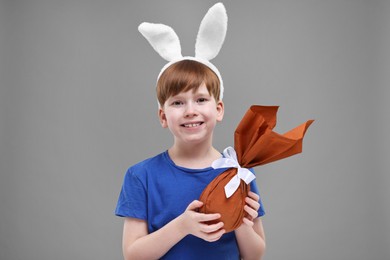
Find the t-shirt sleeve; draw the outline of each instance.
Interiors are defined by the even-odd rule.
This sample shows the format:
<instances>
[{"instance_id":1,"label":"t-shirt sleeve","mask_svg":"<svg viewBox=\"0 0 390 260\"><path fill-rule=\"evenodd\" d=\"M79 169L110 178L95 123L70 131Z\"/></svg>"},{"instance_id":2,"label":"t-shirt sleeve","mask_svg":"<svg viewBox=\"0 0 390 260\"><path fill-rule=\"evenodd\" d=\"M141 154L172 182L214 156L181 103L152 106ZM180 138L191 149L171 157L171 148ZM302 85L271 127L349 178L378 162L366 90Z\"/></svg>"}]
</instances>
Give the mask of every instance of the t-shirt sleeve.
<instances>
[{"instance_id":1,"label":"t-shirt sleeve","mask_svg":"<svg viewBox=\"0 0 390 260\"><path fill-rule=\"evenodd\" d=\"M265 215L265 212L262 201L259 189L256 182L256 179L254 180L250 183L250 190L255 193L259 195L260 197L259 201L260 207L258 211L258 216L260 217ZM253 172L254 174L254 170L253 169L249 169Z\"/></svg>"},{"instance_id":2,"label":"t-shirt sleeve","mask_svg":"<svg viewBox=\"0 0 390 260\"><path fill-rule=\"evenodd\" d=\"M124 179L122 187L117 204L115 211L115 215L122 217L131 217L144 220L147 220L147 193L145 187L141 181L138 177L132 170L131 167L126 173Z\"/></svg>"}]
</instances>

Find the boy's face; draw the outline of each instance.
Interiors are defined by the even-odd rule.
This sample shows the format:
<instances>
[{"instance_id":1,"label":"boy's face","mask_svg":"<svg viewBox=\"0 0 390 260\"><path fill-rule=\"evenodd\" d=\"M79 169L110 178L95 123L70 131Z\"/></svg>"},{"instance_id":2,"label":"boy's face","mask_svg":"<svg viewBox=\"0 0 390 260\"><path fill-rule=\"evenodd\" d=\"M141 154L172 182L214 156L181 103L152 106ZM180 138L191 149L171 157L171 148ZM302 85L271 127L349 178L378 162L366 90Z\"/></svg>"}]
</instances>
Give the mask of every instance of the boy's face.
<instances>
[{"instance_id":1,"label":"boy's face","mask_svg":"<svg viewBox=\"0 0 390 260\"><path fill-rule=\"evenodd\" d=\"M163 107L159 109L159 117L162 127L170 129L175 138L175 142L188 143L198 143L211 141L213 132L217 122L221 121L223 119L224 109L223 102L221 101L216 102L215 98L210 95L205 84L202 84L197 91L190 90L186 92L182 92L167 99Z\"/></svg>"}]
</instances>

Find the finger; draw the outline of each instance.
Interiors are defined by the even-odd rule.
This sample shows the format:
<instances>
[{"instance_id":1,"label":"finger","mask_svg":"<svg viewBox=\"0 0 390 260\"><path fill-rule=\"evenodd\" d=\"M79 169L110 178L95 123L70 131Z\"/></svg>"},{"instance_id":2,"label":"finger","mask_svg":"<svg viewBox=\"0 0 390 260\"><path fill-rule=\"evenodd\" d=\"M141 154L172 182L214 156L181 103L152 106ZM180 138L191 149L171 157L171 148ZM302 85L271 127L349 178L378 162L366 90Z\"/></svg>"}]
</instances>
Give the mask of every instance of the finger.
<instances>
[{"instance_id":1,"label":"finger","mask_svg":"<svg viewBox=\"0 0 390 260\"><path fill-rule=\"evenodd\" d=\"M248 196L257 202L258 202L260 198L259 195L251 191L249 191L248 194Z\"/></svg>"},{"instance_id":2,"label":"finger","mask_svg":"<svg viewBox=\"0 0 390 260\"><path fill-rule=\"evenodd\" d=\"M252 227L254 225L253 221L252 221L247 218L243 218L243 223L245 223L247 225Z\"/></svg>"},{"instance_id":3,"label":"finger","mask_svg":"<svg viewBox=\"0 0 390 260\"><path fill-rule=\"evenodd\" d=\"M186 210L193 210L191 211L195 210L203 205L203 202L196 200L193 201L188 205Z\"/></svg>"},{"instance_id":4,"label":"finger","mask_svg":"<svg viewBox=\"0 0 390 260\"><path fill-rule=\"evenodd\" d=\"M212 233L217 231L221 229L224 225L223 221L218 223L209 225L205 224L201 224L200 229L202 232L207 233Z\"/></svg>"},{"instance_id":5,"label":"finger","mask_svg":"<svg viewBox=\"0 0 390 260\"><path fill-rule=\"evenodd\" d=\"M260 207L260 204L256 201L248 197L246 197L245 200L246 203L251 207L257 211Z\"/></svg>"},{"instance_id":6,"label":"finger","mask_svg":"<svg viewBox=\"0 0 390 260\"><path fill-rule=\"evenodd\" d=\"M198 213L197 216L197 220L200 222L205 222L219 219L220 217L221 219L221 215L218 213L208 214L202 213Z\"/></svg>"},{"instance_id":7,"label":"finger","mask_svg":"<svg viewBox=\"0 0 390 260\"><path fill-rule=\"evenodd\" d=\"M250 215L252 219L254 219L258 216L258 212L252 208L247 205L245 205L244 208L245 211Z\"/></svg>"},{"instance_id":8,"label":"finger","mask_svg":"<svg viewBox=\"0 0 390 260\"><path fill-rule=\"evenodd\" d=\"M226 230L222 229L218 231L210 234L205 234L203 237L204 240L210 242L214 242L218 240L222 237L222 235L226 233Z\"/></svg>"}]
</instances>

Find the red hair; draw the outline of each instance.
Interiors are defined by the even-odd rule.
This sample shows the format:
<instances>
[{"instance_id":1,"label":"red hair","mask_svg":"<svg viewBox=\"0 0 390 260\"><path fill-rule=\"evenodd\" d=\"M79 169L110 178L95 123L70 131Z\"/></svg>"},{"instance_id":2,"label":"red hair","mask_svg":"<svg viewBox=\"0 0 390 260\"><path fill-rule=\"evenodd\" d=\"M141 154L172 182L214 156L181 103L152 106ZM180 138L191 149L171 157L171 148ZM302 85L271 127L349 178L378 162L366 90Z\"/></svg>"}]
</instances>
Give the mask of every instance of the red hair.
<instances>
[{"instance_id":1,"label":"red hair","mask_svg":"<svg viewBox=\"0 0 390 260\"><path fill-rule=\"evenodd\" d=\"M157 83L157 97L161 107L162 107L167 99L180 93L191 90L195 91L204 83L206 86L210 95L214 97L217 102L219 101L220 93L220 83L218 77L212 70L202 63L192 60L182 60L171 65L161 75Z\"/></svg>"}]
</instances>

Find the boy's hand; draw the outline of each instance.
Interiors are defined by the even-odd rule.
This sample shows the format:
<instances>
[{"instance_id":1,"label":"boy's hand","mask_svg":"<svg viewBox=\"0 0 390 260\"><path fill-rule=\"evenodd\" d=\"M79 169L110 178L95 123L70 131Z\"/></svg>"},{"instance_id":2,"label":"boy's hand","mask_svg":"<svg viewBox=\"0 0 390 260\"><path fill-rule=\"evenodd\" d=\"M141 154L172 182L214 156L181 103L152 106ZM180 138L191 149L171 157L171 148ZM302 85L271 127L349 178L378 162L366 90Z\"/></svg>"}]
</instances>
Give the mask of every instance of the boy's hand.
<instances>
[{"instance_id":1,"label":"boy's hand","mask_svg":"<svg viewBox=\"0 0 390 260\"><path fill-rule=\"evenodd\" d=\"M203 205L203 202L196 200L190 203L185 211L180 216L181 220L181 231L187 234L191 234L204 240L209 242L213 242L219 240L221 236L226 232L222 229L223 225L224 225L222 221L215 224L210 225L203 222L211 221L219 219L221 215L217 213L213 214L206 214L197 212L196 210Z\"/></svg>"},{"instance_id":2,"label":"boy's hand","mask_svg":"<svg viewBox=\"0 0 390 260\"><path fill-rule=\"evenodd\" d=\"M244 218L243 220L244 224L249 225L247 226L252 226L254 225L253 221L258 215L258 210L260 207L259 200L259 196L255 193L249 190L248 197L245 198L246 205L244 206L244 210L248 213Z\"/></svg>"}]
</instances>

